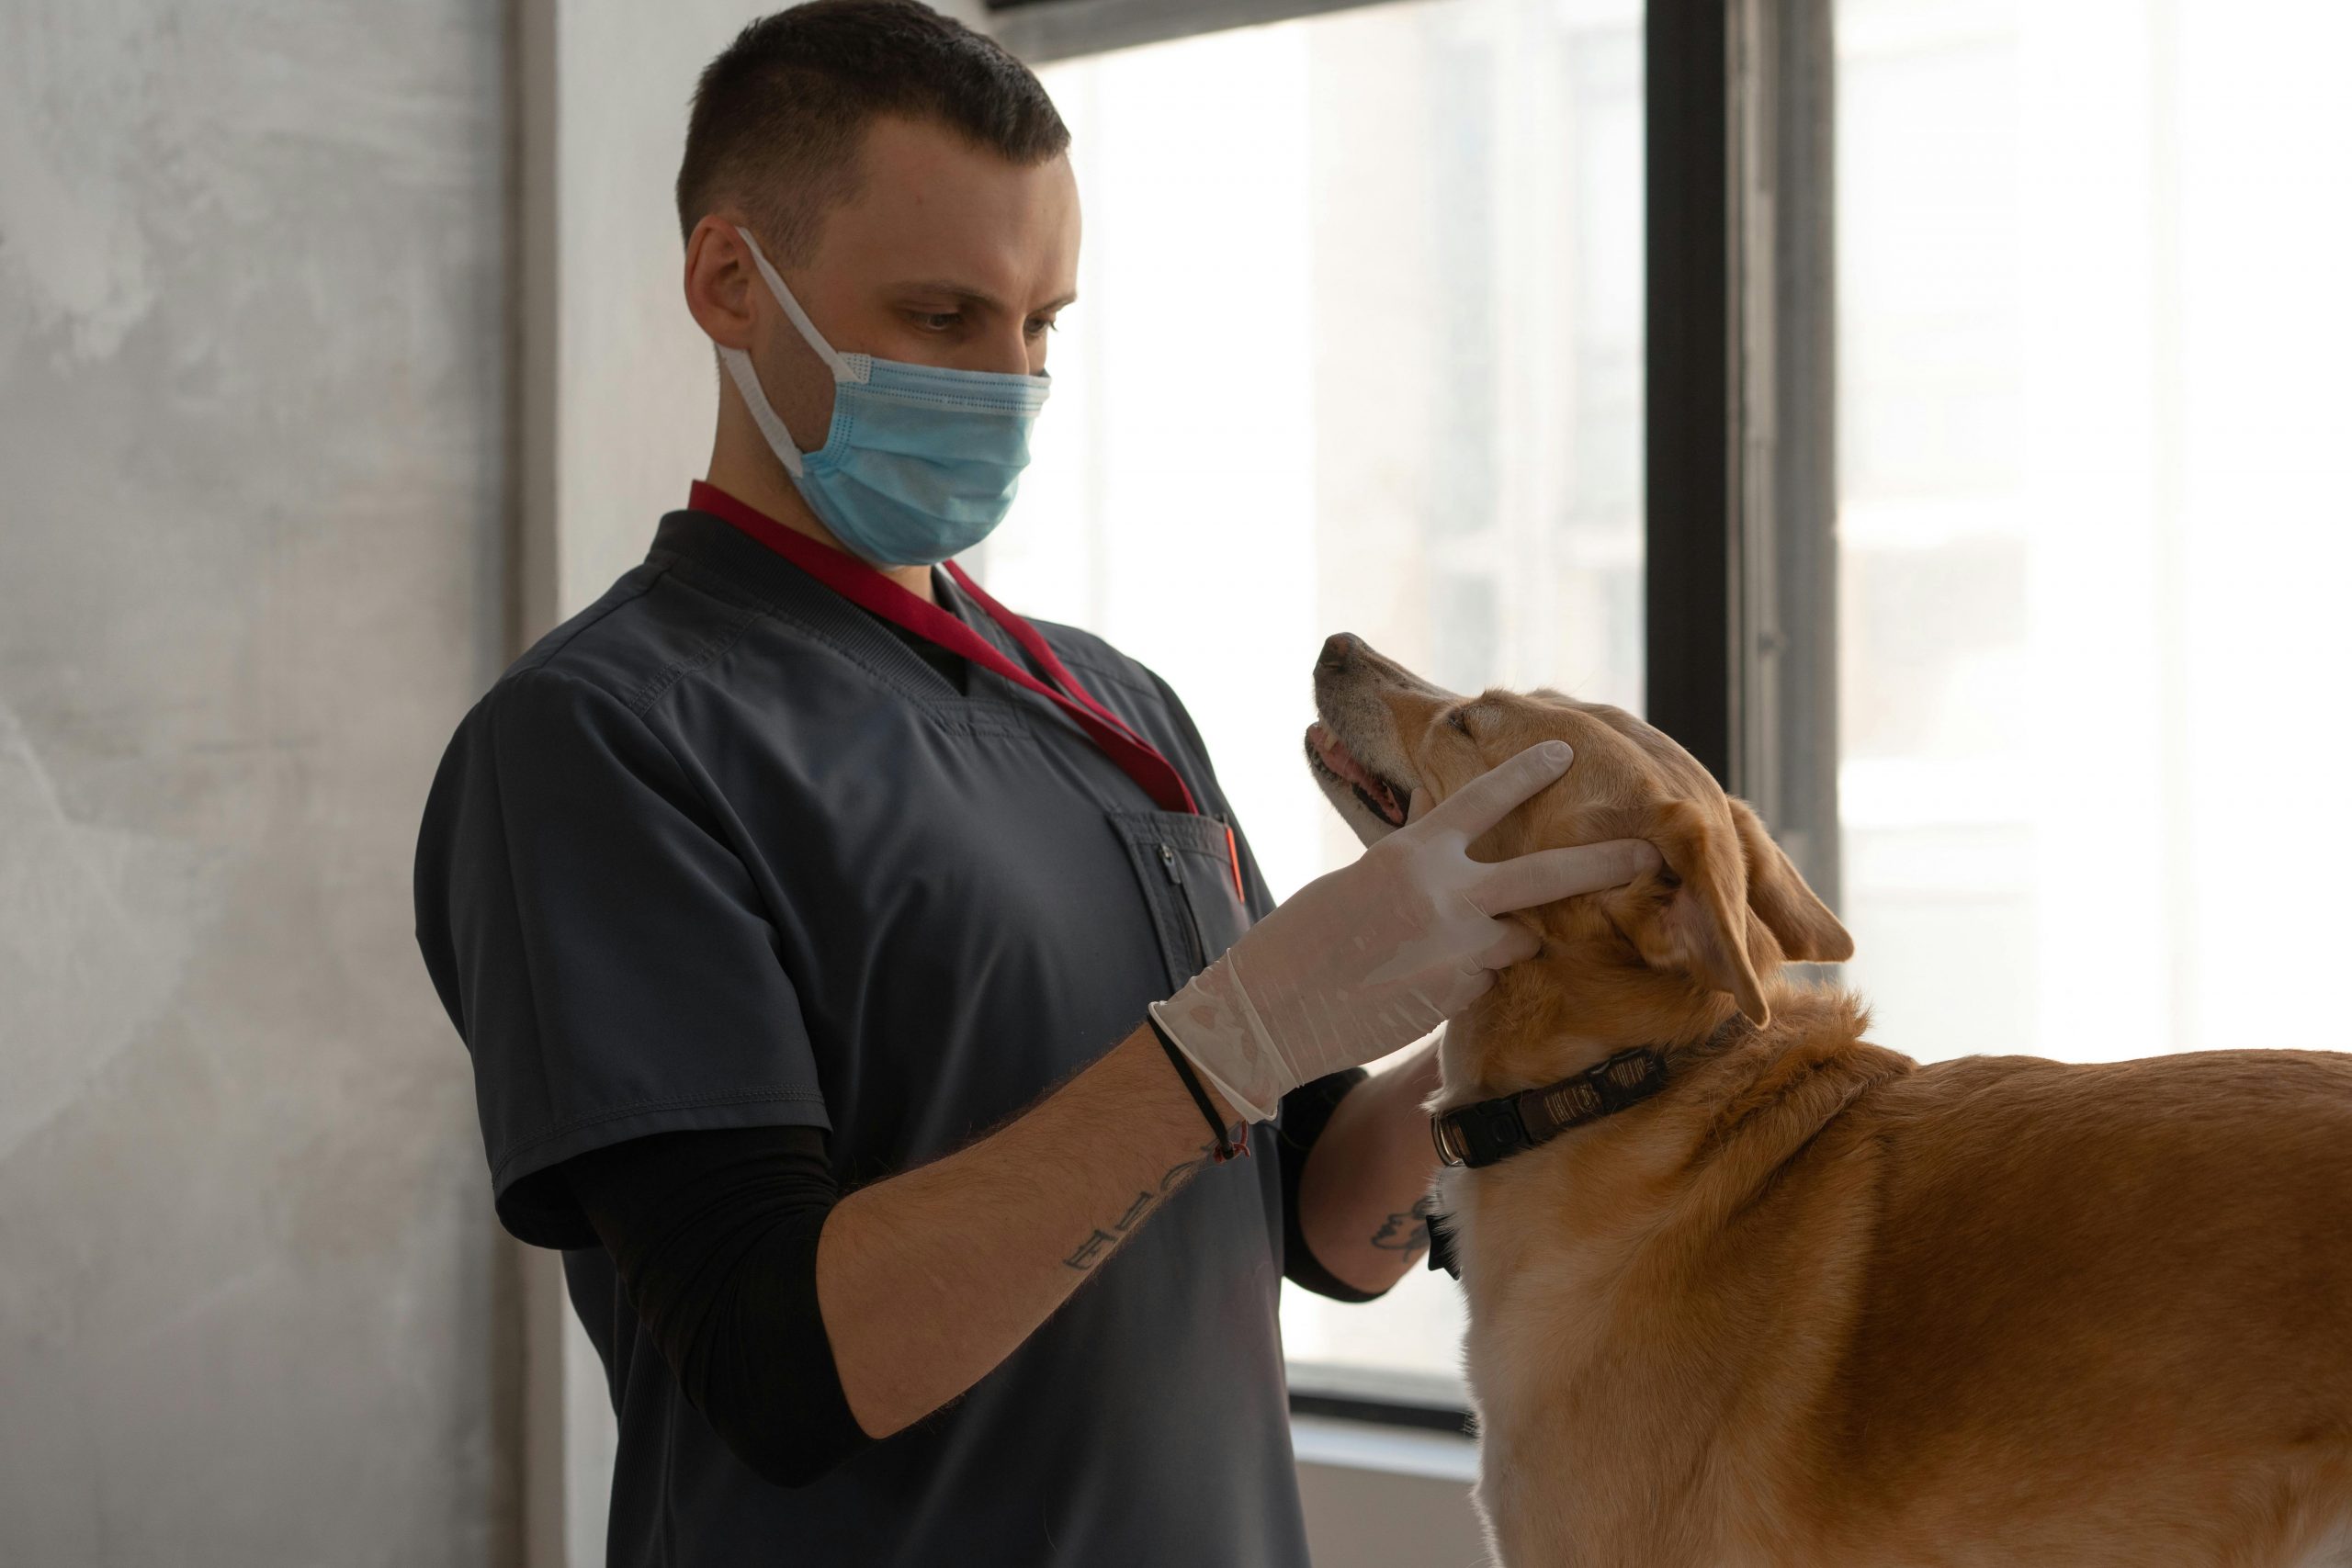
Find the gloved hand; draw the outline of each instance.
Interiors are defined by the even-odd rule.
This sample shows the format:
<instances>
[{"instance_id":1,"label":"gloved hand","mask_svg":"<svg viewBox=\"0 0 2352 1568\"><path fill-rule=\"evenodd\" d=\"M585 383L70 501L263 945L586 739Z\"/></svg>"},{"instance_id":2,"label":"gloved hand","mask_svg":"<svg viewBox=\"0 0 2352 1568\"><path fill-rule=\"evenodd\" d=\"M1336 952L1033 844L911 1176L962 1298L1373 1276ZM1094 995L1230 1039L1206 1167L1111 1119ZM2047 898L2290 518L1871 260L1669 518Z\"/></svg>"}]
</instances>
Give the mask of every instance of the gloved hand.
<instances>
[{"instance_id":1,"label":"gloved hand","mask_svg":"<svg viewBox=\"0 0 2352 1568\"><path fill-rule=\"evenodd\" d=\"M1574 750L1556 739L1531 747L1472 781L1423 815L1419 793L1406 824L1371 845L1354 863L1312 881L1247 931L1230 949L1169 999L1150 1006L1152 1017L1232 1106L1250 1122L1272 1120L1284 1093L1308 1080L1388 1055L1457 1014L1493 985L1495 970L1535 953L1536 934L1499 915L1630 881L1661 863L1654 846L1634 839L1547 850L1499 863L1472 861L1466 846L1568 768Z\"/></svg>"}]
</instances>

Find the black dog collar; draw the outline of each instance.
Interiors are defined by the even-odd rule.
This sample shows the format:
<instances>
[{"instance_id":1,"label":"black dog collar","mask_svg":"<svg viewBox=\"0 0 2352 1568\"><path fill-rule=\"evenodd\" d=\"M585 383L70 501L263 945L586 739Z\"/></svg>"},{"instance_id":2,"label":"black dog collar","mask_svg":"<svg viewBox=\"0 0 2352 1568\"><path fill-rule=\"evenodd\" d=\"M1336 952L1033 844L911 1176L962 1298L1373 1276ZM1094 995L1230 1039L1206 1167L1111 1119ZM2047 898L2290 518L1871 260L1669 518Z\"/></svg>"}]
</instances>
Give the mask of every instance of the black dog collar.
<instances>
[{"instance_id":1,"label":"black dog collar","mask_svg":"<svg viewBox=\"0 0 2352 1568\"><path fill-rule=\"evenodd\" d=\"M1666 1086L1666 1049L1656 1045L1633 1048L1611 1056L1589 1071L1554 1084L1459 1108L1432 1119L1432 1134L1441 1159L1449 1165L1485 1166L1541 1145L1570 1127L1599 1120L1655 1095ZM1461 1277L1446 1213L1437 1209L1432 1192L1423 1213L1431 1240L1427 1267ZM1742 1016L1734 1012L1697 1049L1703 1054L1714 1054L1734 1044L1749 1027Z\"/></svg>"},{"instance_id":2,"label":"black dog collar","mask_svg":"<svg viewBox=\"0 0 2352 1568\"><path fill-rule=\"evenodd\" d=\"M1657 1047L1643 1046L1618 1053L1588 1071L1553 1084L1459 1108L1432 1118L1432 1134L1441 1160L1449 1165L1482 1167L1538 1145L1571 1127L1599 1120L1655 1095L1666 1086L1666 1058ZM1460 1278L1460 1267L1443 1215L1431 1201L1424 1213L1431 1240L1427 1267Z\"/></svg>"},{"instance_id":3,"label":"black dog collar","mask_svg":"<svg viewBox=\"0 0 2352 1568\"><path fill-rule=\"evenodd\" d=\"M1432 1118L1432 1136L1441 1160L1449 1166L1483 1167L1543 1144L1568 1129L1606 1117L1649 1098L1666 1087L1666 1061L1663 1053L1651 1045L1621 1052L1587 1071L1545 1086L1460 1107Z\"/></svg>"}]
</instances>

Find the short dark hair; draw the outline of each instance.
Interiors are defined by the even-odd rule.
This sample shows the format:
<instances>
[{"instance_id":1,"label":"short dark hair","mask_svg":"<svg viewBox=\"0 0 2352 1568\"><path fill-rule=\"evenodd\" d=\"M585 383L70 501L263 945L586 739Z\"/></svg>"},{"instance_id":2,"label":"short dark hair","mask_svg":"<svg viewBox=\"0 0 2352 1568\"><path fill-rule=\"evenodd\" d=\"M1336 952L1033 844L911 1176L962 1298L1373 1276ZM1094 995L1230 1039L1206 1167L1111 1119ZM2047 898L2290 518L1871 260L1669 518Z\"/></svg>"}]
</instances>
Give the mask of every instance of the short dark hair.
<instances>
[{"instance_id":1,"label":"short dark hair","mask_svg":"<svg viewBox=\"0 0 2352 1568\"><path fill-rule=\"evenodd\" d=\"M871 119L887 114L939 123L1023 167L1043 163L1065 152L1070 136L1036 75L994 40L915 0L813 0L749 24L703 72L695 93L676 194L682 234L690 237L699 219L731 200L744 208L783 267L803 263L814 253L827 213L860 190L859 153Z\"/></svg>"}]
</instances>

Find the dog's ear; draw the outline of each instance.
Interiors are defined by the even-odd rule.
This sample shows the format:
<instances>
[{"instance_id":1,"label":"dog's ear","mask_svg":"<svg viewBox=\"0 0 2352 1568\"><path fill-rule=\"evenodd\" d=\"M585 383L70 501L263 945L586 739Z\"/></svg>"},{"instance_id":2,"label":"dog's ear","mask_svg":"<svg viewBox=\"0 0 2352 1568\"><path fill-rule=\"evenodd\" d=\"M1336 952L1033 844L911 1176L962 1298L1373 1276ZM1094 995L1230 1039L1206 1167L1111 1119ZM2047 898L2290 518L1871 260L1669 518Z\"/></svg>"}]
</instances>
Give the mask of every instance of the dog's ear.
<instances>
[{"instance_id":1,"label":"dog's ear","mask_svg":"<svg viewBox=\"0 0 2352 1568\"><path fill-rule=\"evenodd\" d=\"M1740 835L1726 833L1695 803L1676 800L1657 807L1640 836L1650 840L1659 851L1668 874L1667 897L1634 919L1618 923L1651 968L1684 971L1704 984L1734 996L1743 1014L1758 1025L1769 1021L1770 1010L1747 950L1747 876Z\"/></svg>"},{"instance_id":2,"label":"dog's ear","mask_svg":"<svg viewBox=\"0 0 2352 1568\"><path fill-rule=\"evenodd\" d=\"M1741 843L1747 879L1747 897L1749 908L1776 938L1788 959L1799 962L1842 962L1851 957L1855 947L1849 932L1803 879L1786 855L1770 838L1757 813L1747 803L1735 797L1729 802Z\"/></svg>"}]
</instances>

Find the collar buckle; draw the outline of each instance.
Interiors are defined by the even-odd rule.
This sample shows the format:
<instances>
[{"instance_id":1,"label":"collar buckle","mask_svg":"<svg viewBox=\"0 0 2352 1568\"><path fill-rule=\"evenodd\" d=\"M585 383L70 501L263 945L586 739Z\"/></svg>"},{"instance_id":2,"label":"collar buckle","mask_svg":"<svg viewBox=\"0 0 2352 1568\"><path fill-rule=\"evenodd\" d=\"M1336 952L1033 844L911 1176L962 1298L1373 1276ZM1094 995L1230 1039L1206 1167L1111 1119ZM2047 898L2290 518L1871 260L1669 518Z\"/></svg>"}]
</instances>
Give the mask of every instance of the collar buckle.
<instances>
[{"instance_id":1,"label":"collar buckle","mask_svg":"<svg viewBox=\"0 0 2352 1568\"><path fill-rule=\"evenodd\" d=\"M1476 1102L1432 1119L1432 1134L1441 1160L1449 1165L1480 1166L1493 1162L1538 1142L1531 1134L1522 1116L1517 1096Z\"/></svg>"},{"instance_id":2,"label":"collar buckle","mask_svg":"<svg viewBox=\"0 0 2352 1568\"><path fill-rule=\"evenodd\" d=\"M1481 1167L1542 1144L1570 1128L1607 1117L1650 1098L1665 1086L1666 1062L1662 1050L1635 1046L1566 1080L1459 1107L1431 1119L1432 1136L1440 1159L1448 1166Z\"/></svg>"}]
</instances>

